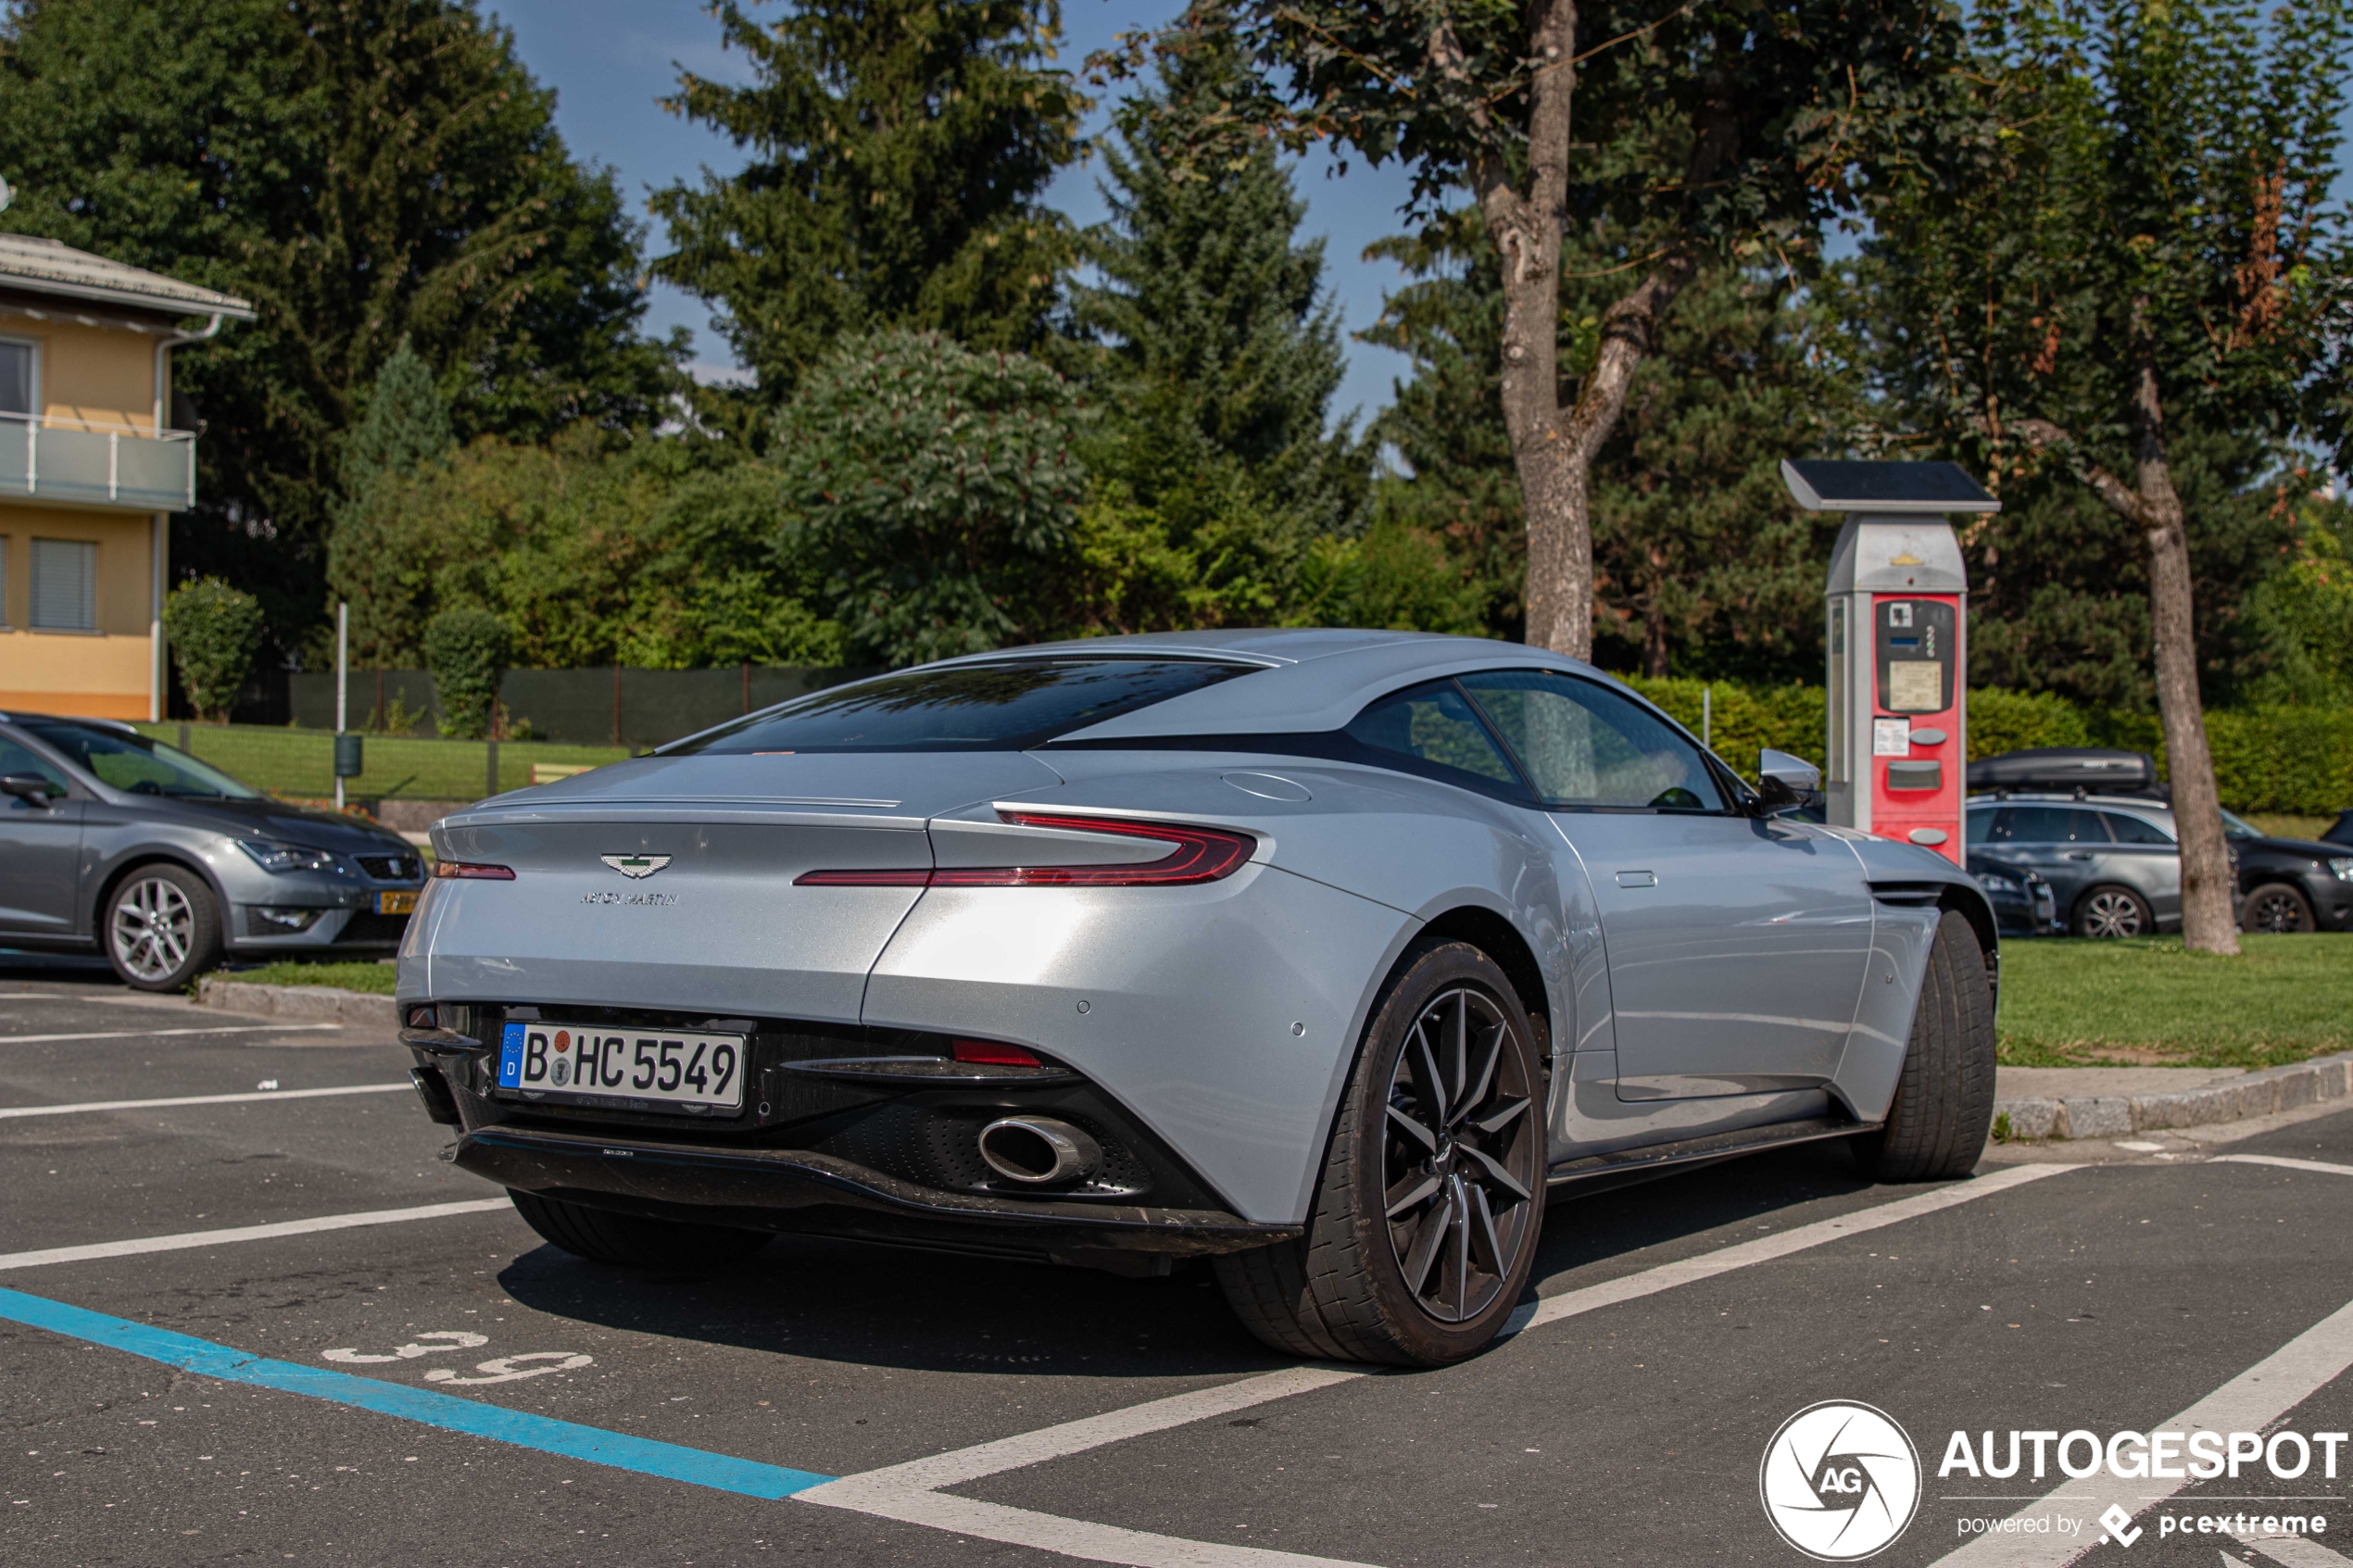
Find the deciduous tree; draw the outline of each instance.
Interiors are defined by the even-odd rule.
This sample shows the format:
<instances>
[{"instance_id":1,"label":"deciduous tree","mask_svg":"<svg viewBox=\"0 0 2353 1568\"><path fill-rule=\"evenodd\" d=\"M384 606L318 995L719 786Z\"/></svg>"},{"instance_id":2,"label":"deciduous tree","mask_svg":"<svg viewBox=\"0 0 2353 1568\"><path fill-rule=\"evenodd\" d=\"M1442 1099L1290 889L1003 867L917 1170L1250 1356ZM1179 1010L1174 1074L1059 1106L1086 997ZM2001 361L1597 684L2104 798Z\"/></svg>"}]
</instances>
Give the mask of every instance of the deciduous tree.
<instances>
[{"instance_id":1,"label":"deciduous tree","mask_svg":"<svg viewBox=\"0 0 2353 1568\"><path fill-rule=\"evenodd\" d=\"M2070 473L2145 541L2150 639L2182 849L2184 941L2199 950L2236 952L2230 871L2203 713L2188 514L2174 467L2185 428L2271 441L2290 436L2327 397L2331 314L2346 298L2346 232L2328 197L2338 170L2345 60L2353 26L2343 0L2309 0L2263 15L2233 0L1999 0L1973 7L1973 85L1988 153L1972 178L1957 182L1898 182L1869 250L1877 288L1864 317L1883 325L1881 364L1904 403L1998 478L2048 464Z\"/></svg>"}]
</instances>

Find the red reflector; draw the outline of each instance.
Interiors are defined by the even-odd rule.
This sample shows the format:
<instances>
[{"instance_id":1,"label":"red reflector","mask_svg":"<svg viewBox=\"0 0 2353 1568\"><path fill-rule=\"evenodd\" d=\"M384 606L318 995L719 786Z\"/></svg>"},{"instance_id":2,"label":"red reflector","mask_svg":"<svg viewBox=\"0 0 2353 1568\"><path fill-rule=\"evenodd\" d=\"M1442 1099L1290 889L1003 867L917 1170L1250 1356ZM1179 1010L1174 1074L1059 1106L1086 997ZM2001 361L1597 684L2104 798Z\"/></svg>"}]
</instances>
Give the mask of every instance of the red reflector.
<instances>
[{"instance_id":1,"label":"red reflector","mask_svg":"<svg viewBox=\"0 0 2353 1568\"><path fill-rule=\"evenodd\" d=\"M796 885L933 886L950 887L1188 885L1219 880L1242 868L1258 844L1251 834L1200 827L1119 819L1003 812L1004 820L1019 825L1100 834L1168 845L1171 848L1160 859L1126 864L872 870L812 871L796 878Z\"/></svg>"},{"instance_id":2,"label":"red reflector","mask_svg":"<svg viewBox=\"0 0 2353 1568\"><path fill-rule=\"evenodd\" d=\"M1018 1047L993 1042L958 1038L952 1045L953 1060L961 1063L1024 1067L1037 1067L1044 1065L1034 1054Z\"/></svg>"},{"instance_id":3,"label":"red reflector","mask_svg":"<svg viewBox=\"0 0 2353 1568\"><path fill-rule=\"evenodd\" d=\"M501 865L436 860L434 872L435 878L497 880L513 880L516 874L510 868Z\"/></svg>"}]
</instances>

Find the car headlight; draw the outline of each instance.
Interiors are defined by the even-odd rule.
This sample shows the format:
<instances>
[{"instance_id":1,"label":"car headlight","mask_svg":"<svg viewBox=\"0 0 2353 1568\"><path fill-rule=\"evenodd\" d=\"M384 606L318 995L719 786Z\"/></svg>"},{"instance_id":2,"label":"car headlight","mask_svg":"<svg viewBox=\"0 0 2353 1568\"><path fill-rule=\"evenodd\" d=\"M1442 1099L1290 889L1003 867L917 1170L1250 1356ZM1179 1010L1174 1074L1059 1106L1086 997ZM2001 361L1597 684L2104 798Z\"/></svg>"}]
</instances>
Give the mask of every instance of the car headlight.
<instances>
[{"instance_id":1,"label":"car headlight","mask_svg":"<svg viewBox=\"0 0 2353 1568\"><path fill-rule=\"evenodd\" d=\"M2020 884L2011 877L1991 872L1974 873L1982 887L1987 891L2017 895L2022 891Z\"/></svg>"},{"instance_id":2,"label":"car headlight","mask_svg":"<svg viewBox=\"0 0 2353 1568\"><path fill-rule=\"evenodd\" d=\"M2341 881L2353 882L2353 857L2336 857L2328 860L2327 864L2334 874Z\"/></svg>"},{"instance_id":3,"label":"car headlight","mask_svg":"<svg viewBox=\"0 0 2353 1568\"><path fill-rule=\"evenodd\" d=\"M238 847L260 867L273 874L333 869L338 859L334 852L277 840L236 840Z\"/></svg>"}]
</instances>

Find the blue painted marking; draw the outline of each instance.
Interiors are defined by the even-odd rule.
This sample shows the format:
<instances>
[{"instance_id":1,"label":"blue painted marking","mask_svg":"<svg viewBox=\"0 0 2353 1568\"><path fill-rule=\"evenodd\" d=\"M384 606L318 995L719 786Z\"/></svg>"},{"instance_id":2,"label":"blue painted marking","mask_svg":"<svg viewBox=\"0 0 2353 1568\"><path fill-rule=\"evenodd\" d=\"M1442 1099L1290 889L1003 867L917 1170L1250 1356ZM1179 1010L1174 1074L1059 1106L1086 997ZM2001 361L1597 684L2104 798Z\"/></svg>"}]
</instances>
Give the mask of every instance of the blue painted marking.
<instances>
[{"instance_id":1,"label":"blue painted marking","mask_svg":"<svg viewBox=\"0 0 2353 1568\"><path fill-rule=\"evenodd\" d=\"M11 1290L0 1289L0 1317L129 1353L202 1375L310 1397L576 1460L763 1499L780 1499L829 1481L833 1477L625 1435L427 1390L248 1355L235 1348Z\"/></svg>"},{"instance_id":2,"label":"blue painted marking","mask_svg":"<svg viewBox=\"0 0 2353 1568\"><path fill-rule=\"evenodd\" d=\"M510 1022L503 1026L501 1054L497 1078L498 1085L511 1088L520 1086L524 1050L525 1024Z\"/></svg>"}]
</instances>

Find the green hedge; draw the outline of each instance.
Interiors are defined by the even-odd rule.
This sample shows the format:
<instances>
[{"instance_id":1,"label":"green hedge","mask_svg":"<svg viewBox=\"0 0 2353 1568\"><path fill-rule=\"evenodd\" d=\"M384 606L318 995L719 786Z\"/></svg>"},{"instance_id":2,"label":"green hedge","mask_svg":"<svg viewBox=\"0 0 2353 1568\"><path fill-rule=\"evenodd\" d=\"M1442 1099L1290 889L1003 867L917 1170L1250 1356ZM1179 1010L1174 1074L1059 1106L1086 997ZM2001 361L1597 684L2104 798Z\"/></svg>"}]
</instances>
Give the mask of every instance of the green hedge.
<instances>
[{"instance_id":1,"label":"green hedge","mask_svg":"<svg viewBox=\"0 0 2353 1568\"><path fill-rule=\"evenodd\" d=\"M2208 711L2207 725L2222 800L2237 811L2323 816L2353 806L2353 713L2326 708ZM1754 777L1759 750L1769 746L1822 763L1825 750L1823 687L1808 685L1748 686L1731 683L1634 677L1627 683L1698 734L1702 728L1703 690L1712 688L1713 748L1735 768ZM1969 752L1972 759L2026 748L2084 746L2110 746L2153 753L2163 772L2166 763L2161 723L2155 713L2082 709L2053 694L1979 687L1969 692Z\"/></svg>"}]
</instances>

